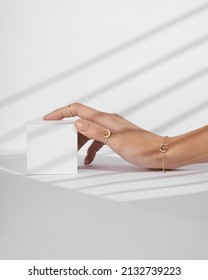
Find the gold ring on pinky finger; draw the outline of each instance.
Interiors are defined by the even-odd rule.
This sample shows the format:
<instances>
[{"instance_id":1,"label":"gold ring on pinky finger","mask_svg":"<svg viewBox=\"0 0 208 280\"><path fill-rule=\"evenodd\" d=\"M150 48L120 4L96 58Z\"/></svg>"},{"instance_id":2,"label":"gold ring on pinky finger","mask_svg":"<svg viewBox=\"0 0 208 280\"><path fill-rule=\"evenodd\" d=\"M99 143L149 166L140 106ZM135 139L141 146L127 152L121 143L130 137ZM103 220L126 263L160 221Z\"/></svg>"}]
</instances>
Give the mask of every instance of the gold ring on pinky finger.
<instances>
[{"instance_id":1,"label":"gold ring on pinky finger","mask_svg":"<svg viewBox=\"0 0 208 280\"><path fill-rule=\"evenodd\" d=\"M103 133L103 137L105 138L104 141L104 145L106 145L109 137L111 136L111 131L108 129L106 127Z\"/></svg>"},{"instance_id":2,"label":"gold ring on pinky finger","mask_svg":"<svg viewBox=\"0 0 208 280\"><path fill-rule=\"evenodd\" d=\"M74 117L73 113L72 112L72 107L71 109L72 105L70 105L72 104L68 105L70 113L70 117Z\"/></svg>"}]
</instances>

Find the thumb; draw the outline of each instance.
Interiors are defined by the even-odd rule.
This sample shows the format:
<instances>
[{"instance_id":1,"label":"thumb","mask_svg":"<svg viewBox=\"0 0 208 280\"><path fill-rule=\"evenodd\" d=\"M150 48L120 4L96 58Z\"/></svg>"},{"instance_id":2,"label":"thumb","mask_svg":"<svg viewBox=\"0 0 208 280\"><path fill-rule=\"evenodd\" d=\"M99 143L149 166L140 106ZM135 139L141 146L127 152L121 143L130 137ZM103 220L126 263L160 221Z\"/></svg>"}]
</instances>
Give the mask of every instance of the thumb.
<instances>
[{"instance_id":1,"label":"thumb","mask_svg":"<svg viewBox=\"0 0 208 280\"><path fill-rule=\"evenodd\" d=\"M87 121L82 119L78 119L80 120L77 120L75 124L76 128L80 133L82 132L84 132L82 133L87 132L89 125L89 121Z\"/></svg>"}]
</instances>

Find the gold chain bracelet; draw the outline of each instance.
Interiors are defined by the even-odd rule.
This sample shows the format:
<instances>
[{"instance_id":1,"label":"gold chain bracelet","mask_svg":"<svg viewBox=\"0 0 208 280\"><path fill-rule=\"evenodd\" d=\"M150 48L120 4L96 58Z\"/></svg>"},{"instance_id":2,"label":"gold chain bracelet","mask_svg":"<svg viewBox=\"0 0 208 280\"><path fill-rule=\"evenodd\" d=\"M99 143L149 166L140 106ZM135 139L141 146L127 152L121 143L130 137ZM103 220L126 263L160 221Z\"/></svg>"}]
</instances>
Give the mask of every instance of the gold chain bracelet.
<instances>
[{"instance_id":1,"label":"gold chain bracelet","mask_svg":"<svg viewBox=\"0 0 208 280\"><path fill-rule=\"evenodd\" d=\"M168 144L166 143L168 136L166 136L164 140L163 145L162 143L159 147L159 151L163 154L163 166L162 164L163 173L165 173L166 172L165 167L165 154L168 150Z\"/></svg>"}]
</instances>

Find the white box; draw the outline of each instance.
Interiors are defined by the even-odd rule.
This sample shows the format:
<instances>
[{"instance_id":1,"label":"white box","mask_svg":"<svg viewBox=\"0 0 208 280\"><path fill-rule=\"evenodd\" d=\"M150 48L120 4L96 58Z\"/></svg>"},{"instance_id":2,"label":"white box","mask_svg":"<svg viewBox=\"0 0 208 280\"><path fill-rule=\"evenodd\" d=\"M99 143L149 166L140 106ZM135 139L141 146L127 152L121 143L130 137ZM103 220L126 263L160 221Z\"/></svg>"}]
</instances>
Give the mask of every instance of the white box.
<instances>
[{"instance_id":1,"label":"white box","mask_svg":"<svg viewBox=\"0 0 208 280\"><path fill-rule=\"evenodd\" d=\"M77 134L74 127L74 120L65 120L51 121L39 120L37 121L27 121L27 174L77 174Z\"/></svg>"}]
</instances>

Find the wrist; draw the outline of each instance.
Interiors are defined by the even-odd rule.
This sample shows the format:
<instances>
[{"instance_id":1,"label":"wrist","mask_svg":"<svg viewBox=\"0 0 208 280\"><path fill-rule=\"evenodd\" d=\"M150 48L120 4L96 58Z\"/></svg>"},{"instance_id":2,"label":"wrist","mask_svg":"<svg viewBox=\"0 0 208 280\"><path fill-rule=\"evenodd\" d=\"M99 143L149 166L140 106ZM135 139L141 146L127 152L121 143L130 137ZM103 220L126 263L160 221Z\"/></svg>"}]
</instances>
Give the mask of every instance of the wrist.
<instances>
[{"instance_id":1,"label":"wrist","mask_svg":"<svg viewBox=\"0 0 208 280\"><path fill-rule=\"evenodd\" d=\"M178 135L180 136L176 136L168 137L166 141L167 145L167 150L164 154L159 151L159 149L160 145L164 143L164 137L161 138L161 142L158 148L157 162L160 169L162 169L169 170L178 168L187 165L194 164L196 160L196 159L192 152L190 151L191 149L188 139L185 135ZM164 164L163 161L163 155L164 157Z\"/></svg>"},{"instance_id":2,"label":"wrist","mask_svg":"<svg viewBox=\"0 0 208 280\"><path fill-rule=\"evenodd\" d=\"M163 136L157 135L153 135L155 136L151 137L151 141L150 150L149 148L148 152L144 153L144 157L146 158L146 163L145 167L152 169L157 169L159 170L172 169L168 166L170 166L169 162L167 166L166 157L166 156L169 151L169 142L170 138L174 138L172 137Z\"/></svg>"},{"instance_id":3,"label":"wrist","mask_svg":"<svg viewBox=\"0 0 208 280\"><path fill-rule=\"evenodd\" d=\"M168 137L167 142L168 146L168 150L165 154L165 169L173 169L184 166L193 164L204 163L208 162L208 145L206 144L208 137L208 131L207 126L195 130L178 136Z\"/></svg>"},{"instance_id":4,"label":"wrist","mask_svg":"<svg viewBox=\"0 0 208 280\"><path fill-rule=\"evenodd\" d=\"M159 169L164 171L168 169L172 169L176 168L174 162L172 161L173 159L173 157L171 157L172 151L170 151L170 146L172 149L172 144L174 143L174 139L175 137L162 136L158 136L157 140L154 144L154 150L152 154L152 166L151 168L155 169Z\"/></svg>"},{"instance_id":5,"label":"wrist","mask_svg":"<svg viewBox=\"0 0 208 280\"><path fill-rule=\"evenodd\" d=\"M185 140L182 136L173 136L171 137L159 136L154 146L154 151L152 154L152 167L150 168L165 170L169 170L177 168L184 165L188 165L189 164L187 158L186 159L184 148L187 144ZM166 150L163 154L162 150Z\"/></svg>"}]
</instances>

